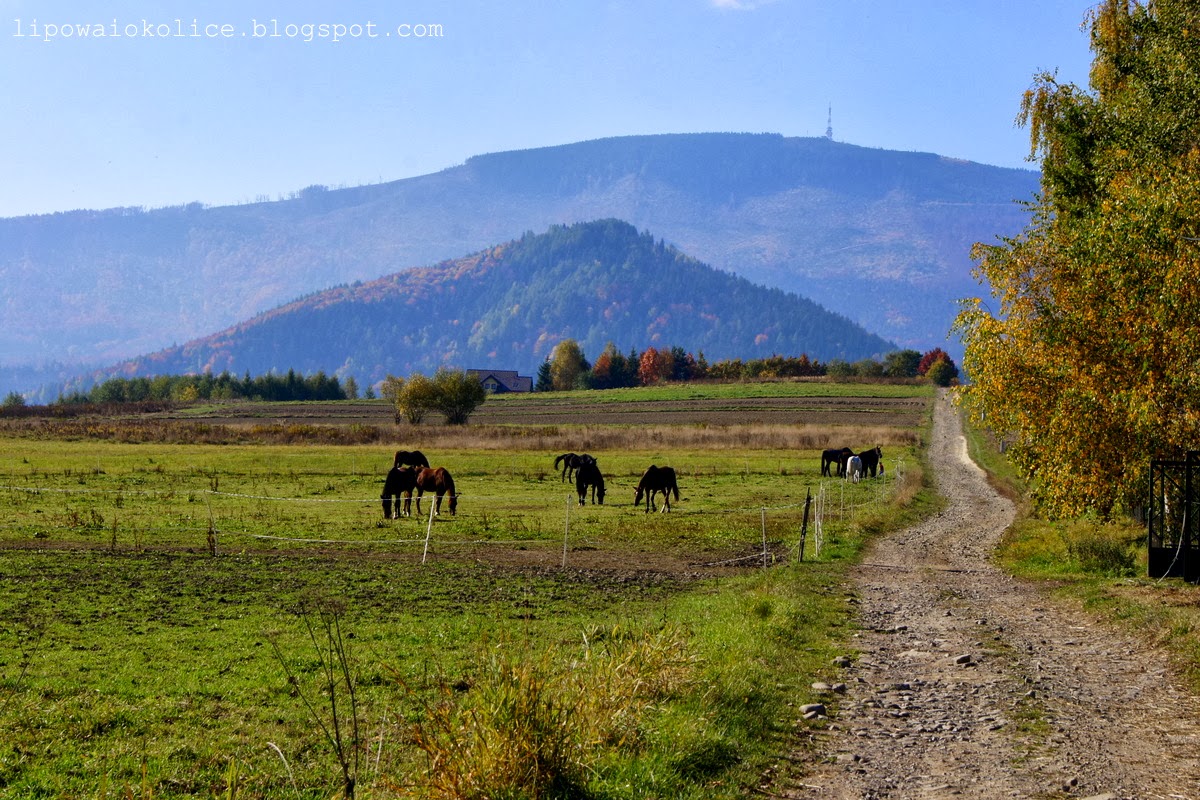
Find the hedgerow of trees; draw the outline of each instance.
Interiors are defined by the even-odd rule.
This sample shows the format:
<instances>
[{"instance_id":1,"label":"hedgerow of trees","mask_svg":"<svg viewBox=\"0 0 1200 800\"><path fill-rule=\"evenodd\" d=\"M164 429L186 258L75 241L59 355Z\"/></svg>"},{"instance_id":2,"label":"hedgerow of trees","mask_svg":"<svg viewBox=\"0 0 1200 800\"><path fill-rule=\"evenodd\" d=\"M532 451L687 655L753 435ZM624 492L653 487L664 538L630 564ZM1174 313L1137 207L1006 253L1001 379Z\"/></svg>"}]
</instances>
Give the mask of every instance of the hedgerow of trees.
<instances>
[{"instance_id":1,"label":"hedgerow of trees","mask_svg":"<svg viewBox=\"0 0 1200 800\"><path fill-rule=\"evenodd\" d=\"M869 359L853 363L835 359L823 364L803 354L797 357L775 356L752 360L732 359L709 363L702 352L695 355L677 346L662 348L649 347L640 353L635 349L624 355L611 341L591 365L577 341L567 339L557 344L549 358L540 365L534 391L619 388L650 385L666 381L683 382L692 380L735 381L780 378L826 376L837 378L927 378L936 385L949 386L959 377L958 367L946 352L937 347L923 354L913 349L891 352L882 363Z\"/></svg>"},{"instance_id":2,"label":"hedgerow of trees","mask_svg":"<svg viewBox=\"0 0 1200 800\"><path fill-rule=\"evenodd\" d=\"M357 385L349 378L344 385L336 376L328 376L322 370L304 377L290 370L282 376L273 372L252 378L248 373L240 379L227 372L214 376L210 373L195 375L162 375L153 377L111 378L97 384L87 391L77 391L60 397L59 403L134 403L152 401L192 402L198 400L224 400L239 399L269 401L301 401L354 399L357 395Z\"/></svg>"},{"instance_id":3,"label":"hedgerow of trees","mask_svg":"<svg viewBox=\"0 0 1200 800\"><path fill-rule=\"evenodd\" d=\"M1040 73L1022 101L1019 119L1031 132L1031 160L1041 161L1042 192L1029 204L1030 222L1021 236L975 248L979 278L990 289L990 303L978 298L964 309L956 324L966 346L964 365L972 380L964 396L972 416L1017 441L1011 452L1047 515L1105 514L1138 501L1150 458L1180 457L1200 444L1200 181L1200 5L1192 0L1104 0L1088 14L1093 58L1088 89L1058 82L1054 73Z\"/></svg>"}]
</instances>

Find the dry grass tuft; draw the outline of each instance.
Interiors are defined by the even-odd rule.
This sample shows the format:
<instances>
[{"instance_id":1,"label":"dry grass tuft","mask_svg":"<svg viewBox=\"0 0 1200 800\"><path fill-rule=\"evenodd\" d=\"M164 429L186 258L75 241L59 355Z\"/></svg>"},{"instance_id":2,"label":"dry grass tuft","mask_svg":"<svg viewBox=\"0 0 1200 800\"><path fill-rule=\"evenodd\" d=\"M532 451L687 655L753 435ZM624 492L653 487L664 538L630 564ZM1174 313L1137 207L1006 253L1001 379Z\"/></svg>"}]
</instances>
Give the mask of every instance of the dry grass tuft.
<instances>
[{"instance_id":1,"label":"dry grass tuft","mask_svg":"<svg viewBox=\"0 0 1200 800\"><path fill-rule=\"evenodd\" d=\"M536 797L581 795L595 765L607 750L636 745L642 716L649 704L666 698L691 680L695 661L686 653L685 636L674 630L634 637L613 632L588 643L582 658L567 663L552 649L536 660L491 656L480 677L465 693L456 694L454 687L444 686L437 702L428 705L414 732L414 742L430 760L422 784L410 790L411 796L444 800L480 800L498 797Z\"/></svg>"},{"instance_id":2,"label":"dry grass tuft","mask_svg":"<svg viewBox=\"0 0 1200 800\"><path fill-rule=\"evenodd\" d=\"M812 451L845 446L858 450L878 445L882 447L909 447L919 443L919 434L915 430L883 426L715 425L697 425L614 426L608 425L552 426L532 428L500 426L421 426L421 440L442 449L516 450L563 452L622 450L642 450L650 442L657 448L701 450L730 448L747 449Z\"/></svg>"}]
</instances>

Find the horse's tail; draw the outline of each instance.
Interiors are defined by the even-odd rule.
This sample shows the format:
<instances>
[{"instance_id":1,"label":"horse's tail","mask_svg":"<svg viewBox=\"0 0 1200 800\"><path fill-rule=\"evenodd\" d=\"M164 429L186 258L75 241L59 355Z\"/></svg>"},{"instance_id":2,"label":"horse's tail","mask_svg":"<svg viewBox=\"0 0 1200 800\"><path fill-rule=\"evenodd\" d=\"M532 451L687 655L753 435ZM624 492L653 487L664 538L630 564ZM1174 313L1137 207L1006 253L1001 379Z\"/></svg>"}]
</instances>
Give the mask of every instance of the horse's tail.
<instances>
[{"instance_id":1,"label":"horse's tail","mask_svg":"<svg viewBox=\"0 0 1200 800\"><path fill-rule=\"evenodd\" d=\"M671 477L671 489L674 495L674 499L678 501L680 499L680 495L676 478L673 474Z\"/></svg>"}]
</instances>

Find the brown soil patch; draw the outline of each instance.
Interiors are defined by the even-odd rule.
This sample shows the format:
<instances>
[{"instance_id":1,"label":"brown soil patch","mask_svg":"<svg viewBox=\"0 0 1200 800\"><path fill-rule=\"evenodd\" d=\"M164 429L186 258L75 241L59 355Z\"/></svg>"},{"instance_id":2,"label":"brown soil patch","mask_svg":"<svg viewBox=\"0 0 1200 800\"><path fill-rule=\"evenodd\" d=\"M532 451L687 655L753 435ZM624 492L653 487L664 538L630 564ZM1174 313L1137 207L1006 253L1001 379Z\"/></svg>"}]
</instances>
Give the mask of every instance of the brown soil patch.
<instances>
[{"instance_id":1,"label":"brown soil patch","mask_svg":"<svg viewBox=\"0 0 1200 800\"><path fill-rule=\"evenodd\" d=\"M911 428L920 426L929 402L923 398L813 397L659 400L639 402L602 402L584 403L571 399L538 400L533 397L522 397L519 403L501 401L485 403L471 417L471 426L504 425L707 425L720 426L752 424L878 426ZM361 401L326 403L233 403L212 405L202 412L183 408L154 415L156 420L201 422L217 425L279 424L288 425L355 425L390 426L395 424L393 409L384 401Z\"/></svg>"}]
</instances>

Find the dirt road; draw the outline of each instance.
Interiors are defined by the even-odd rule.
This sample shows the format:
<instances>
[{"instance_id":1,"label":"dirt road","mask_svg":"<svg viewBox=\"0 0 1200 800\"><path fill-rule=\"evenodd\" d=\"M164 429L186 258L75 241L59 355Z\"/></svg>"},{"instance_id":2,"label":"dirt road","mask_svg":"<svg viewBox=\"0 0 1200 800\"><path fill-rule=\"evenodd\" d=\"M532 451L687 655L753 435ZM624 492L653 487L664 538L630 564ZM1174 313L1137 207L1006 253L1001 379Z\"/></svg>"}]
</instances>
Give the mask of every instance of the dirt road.
<instances>
[{"instance_id":1,"label":"dirt road","mask_svg":"<svg viewBox=\"0 0 1200 800\"><path fill-rule=\"evenodd\" d=\"M761 787L764 795L788 798L1158 798L1200 798L1200 703L1173 680L1165 654L992 567L989 557L1000 535L1014 517L1013 505L990 489L981 470L969 460L956 411L944 396L937 401L930 459L948 506L936 519L878 541L853 576L862 629L843 675L846 687L828 731L819 738L820 765L808 774Z\"/></svg>"}]
</instances>

